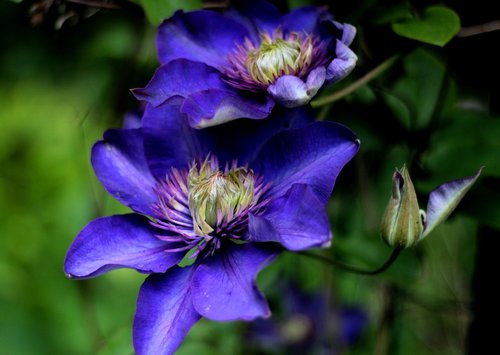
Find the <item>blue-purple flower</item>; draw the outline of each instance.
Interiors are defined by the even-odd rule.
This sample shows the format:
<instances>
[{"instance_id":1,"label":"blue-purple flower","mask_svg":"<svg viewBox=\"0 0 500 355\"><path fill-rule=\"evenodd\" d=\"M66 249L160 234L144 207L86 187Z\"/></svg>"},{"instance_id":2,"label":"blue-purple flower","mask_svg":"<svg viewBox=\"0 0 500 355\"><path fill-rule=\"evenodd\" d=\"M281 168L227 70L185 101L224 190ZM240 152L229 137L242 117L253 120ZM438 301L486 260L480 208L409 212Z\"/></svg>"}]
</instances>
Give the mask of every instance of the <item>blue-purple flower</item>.
<instances>
[{"instance_id":1,"label":"blue-purple flower","mask_svg":"<svg viewBox=\"0 0 500 355\"><path fill-rule=\"evenodd\" d=\"M217 321L250 320L271 315L266 300L255 284L256 274L276 257L282 248L298 250L329 245L331 238L330 227L325 208L340 169L357 153L358 141L352 132L343 126L329 122L310 123L311 119L304 108L292 110L266 121L240 120L220 126L199 130L191 129L176 106L164 105L155 108L147 107L140 128L107 130L103 139L94 145L91 159L96 175L109 193L135 213L99 218L89 223L78 235L68 251L64 268L69 278L94 277L116 268L132 268L149 275L139 293L133 329L134 346L137 354L171 354L176 350L193 324L203 317Z\"/></svg>"},{"instance_id":2,"label":"blue-purple flower","mask_svg":"<svg viewBox=\"0 0 500 355\"><path fill-rule=\"evenodd\" d=\"M233 6L223 14L214 11L204 10L185 13L180 10L160 25L157 41L159 59L161 65L148 85L143 89L134 90L136 97L156 106L166 102L180 104L182 112L186 114L192 127L202 128L241 118L263 119L268 116L276 103L289 108L307 104L322 86L339 81L350 73L358 59L349 47L356 33L354 26L336 22L324 7L303 7L283 15L274 6L263 0L250 1L234 1Z\"/></svg>"}]
</instances>

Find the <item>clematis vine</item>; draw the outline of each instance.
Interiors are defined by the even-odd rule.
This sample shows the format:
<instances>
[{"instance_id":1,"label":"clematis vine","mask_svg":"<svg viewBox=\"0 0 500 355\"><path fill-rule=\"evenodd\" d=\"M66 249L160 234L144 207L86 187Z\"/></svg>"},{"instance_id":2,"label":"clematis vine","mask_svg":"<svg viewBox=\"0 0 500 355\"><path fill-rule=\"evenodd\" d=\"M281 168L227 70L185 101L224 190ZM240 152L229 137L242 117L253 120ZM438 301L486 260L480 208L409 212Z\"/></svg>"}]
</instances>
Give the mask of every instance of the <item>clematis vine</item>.
<instances>
[{"instance_id":1,"label":"clematis vine","mask_svg":"<svg viewBox=\"0 0 500 355\"><path fill-rule=\"evenodd\" d=\"M186 114L192 127L201 128L240 118L262 119L268 116L276 103L289 108L305 105L313 98L321 87L339 81L351 72L358 58L349 47L357 32L353 26L335 21L325 8L315 7L303 7L283 15L271 4L262 0L250 1L232 1L233 5L223 14L214 11L204 10L185 13L180 10L160 25L157 40L158 54L161 65L147 86L133 91L136 97L155 106L167 102L179 104L182 112Z\"/></svg>"},{"instance_id":2,"label":"clematis vine","mask_svg":"<svg viewBox=\"0 0 500 355\"><path fill-rule=\"evenodd\" d=\"M414 187L407 169L404 165L402 169L397 169L393 176L393 180L392 195L386 208L382 222L381 230L382 238L389 246L403 248L409 247L413 246L426 237L437 225L445 220L455 209L459 203L478 178L482 170L482 168L473 175L465 178L452 181L442 184L430 193L427 207L427 211L419 209L418 203Z\"/></svg>"},{"instance_id":3,"label":"clematis vine","mask_svg":"<svg viewBox=\"0 0 500 355\"><path fill-rule=\"evenodd\" d=\"M131 209L133 213L99 218L89 223L77 236L67 254L64 267L67 276L76 279L94 277L117 268L131 268L149 275L140 289L133 328L134 347L137 354L171 354L178 348L191 327L202 317L217 321L250 320L271 315L269 308L255 281L257 273L268 264L284 249L296 251L314 247L327 247L331 240L330 224L325 209L337 177L342 168L357 153L359 142L347 127L331 122L312 122L306 108L295 109L284 114L278 110L273 118L265 121L241 120L202 130L191 129L177 106L161 105L146 108L139 128L107 130L103 139L93 146L91 160L96 175L109 193Z\"/></svg>"}]
</instances>

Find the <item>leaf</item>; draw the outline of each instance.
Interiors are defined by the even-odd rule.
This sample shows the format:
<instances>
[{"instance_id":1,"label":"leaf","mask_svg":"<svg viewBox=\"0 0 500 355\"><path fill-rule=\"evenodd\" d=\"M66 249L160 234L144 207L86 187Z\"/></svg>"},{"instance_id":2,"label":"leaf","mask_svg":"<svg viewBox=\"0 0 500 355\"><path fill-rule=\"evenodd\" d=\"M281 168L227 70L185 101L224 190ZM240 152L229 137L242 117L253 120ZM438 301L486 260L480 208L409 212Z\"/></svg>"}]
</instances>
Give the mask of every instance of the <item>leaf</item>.
<instances>
[{"instance_id":1,"label":"leaf","mask_svg":"<svg viewBox=\"0 0 500 355\"><path fill-rule=\"evenodd\" d=\"M394 114L407 129L427 127L432 120L439 98L445 75L445 66L441 60L430 52L420 48L405 56L403 60L404 69L406 75L402 76L395 84L390 92L384 96L384 100Z\"/></svg>"},{"instance_id":2,"label":"leaf","mask_svg":"<svg viewBox=\"0 0 500 355\"><path fill-rule=\"evenodd\" d=\"M442 47L452 39L458 32L460 28L460 17L452 10L443 6L431 6L426 8L421 16L399 23L395 23L391 26L394 32L401 36Z\"/></svg>"},{"instance_id":3,"label":"leaf","mask_svg":"<svg viewBox=\"0 0 500 355\"><path fill-rule=\"evenodd\" d=\"M191 10L202 9L202 0L139 0L149 21L154 25L159 25L161 21L169 17L177 10L181 9L186 11Z\"/></svg>"}]
</instances>

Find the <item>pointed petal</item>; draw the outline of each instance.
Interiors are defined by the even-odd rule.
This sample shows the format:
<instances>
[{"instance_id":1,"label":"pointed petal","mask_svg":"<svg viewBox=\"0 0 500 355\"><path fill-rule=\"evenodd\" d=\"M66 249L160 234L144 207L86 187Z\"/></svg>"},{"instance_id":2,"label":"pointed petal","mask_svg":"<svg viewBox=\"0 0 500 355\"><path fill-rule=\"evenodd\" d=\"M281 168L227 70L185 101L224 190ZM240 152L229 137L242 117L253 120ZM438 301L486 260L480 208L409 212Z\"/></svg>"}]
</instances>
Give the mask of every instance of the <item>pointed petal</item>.
<instances>
[{"instance_id":1,"label":"pointed petal","mask_svg":"<svg viewBox=\"0 0 500 355\"><path fill-rule=\"evenodd\" d=\"M326 71L324 67L319 67L309 72L306 83L296 76L288 75L284 75L278 78L275 83L268 87L268 91L277 102L288 108L298 107L306 104L314 97L325 81Z\"/></svg>"},{"instance_id":2,"label":"pointed petal","mask_svg":"<svg viewBox=\"0 0 500 355\"><path fill-rule=\"evenodd\" d=\"M203 10L185 13L181 11L176 12L172 17L166 20L160 25L157 38L158 55L161 64L165 64L175 59L182 58L197 62L201 62L221 70L226 64L226 57L233 52L237 43L242 43L249 34L243 25L214 11Z\"/></svg>"},{"instance_id":3,"label":"pointed petal","mask_svg":"<svg viewBox=\"0 0 500 355\"><path fill-rule=\"evenodd\" d=\"M93 146L91 156L91 161L96 175L105 188L112 196L125 205L137 212L151 216L154 216L151 206L158 200L153 189L157 182L150 173L144 154L143 137L140 129L113 129L105 132L103 140L98 142Z\"/></svg>"},{"instance_id":4,"label":"pointed petal","mask_svg":"<svg viewBox=\"0 0 500 355\"><path fill-rule=\"evenodd\" d=\"M271 183L271 194L276 197L283 196L294 183L309 185L323 204L327 202L333 189L335 181L342 168L356 153L359 147L359 141L353 133L347 127L331 122L316 122L304 128L285 131L274 136L262 148L253 167L256 172L262 174L266 180Z\"/></svg>"},{"instance_id":5,"label":"pointed petal","mask_svg":"<svg viewBox=\"0 0 500 355\"><path fill-rule=\"evenodd\" d=\"M161 66L157 69L151 80L145 88L136 89L132 90L136 98L147 102L154 106L158 106L168 100L169 102L177 100L180 102L191 94L197 92L209 89L226 89L227 85L221 81L219 72L215 69L203 63L190 61L185 59L177 59Z\"/></svg>"},{"instance_id":6,"label":"pointed petal","mask_svg":"<svg viewBox=\"0 0 500 355\"><path fill-rule=\"evenodd\" d=\"M326 212L326 206L318 199L316 195L309 186L302 184L294 184L284 196L273 201L264 214L260 216L256 216L250 215L249 226L250 232L250 236L249 240L263 242L278 242L286 248L295 251L315 247L319 247L328 245L331 239L330 225Z\"/></svg>"},{"instance_id":7,"label":"pointed petal","mask_svg":"<svg viewBox=\"0 0 500 355\"><path fill-rule=\"evenodd\" d=\"M183 268L173 267L164 274L154 274L149 276L142 285L138 295L137 308L134 320L133 331L133 337L134 347L137 355L146 355L153 354L162 355L173 354L181 344L191 328L201 317L193 308L191 298L191 281L194 267Z\"/></svg>"},{"instance_id":8,"label":"pointed petal","mask_svg":"<svg viewBox=\"0 0 500 355\"><path fill-rule=\"evenodd\" d=\"M144 273L163 272L180 261L183 253L170 253L164 252L172 247L172 243L167 243L156 238L147 218L136 214L128 214L99 218L89 223L78 235L68 250L64 265L64 271L69 278L88 278L97 276L114 269L121 268L132 268Z\"/></svg>"},{"instance_id":9,"label":"pointed petal","mask_svg":"<svg viewBox=\"0 0 500 355\"><path fill-rule=\"evenodd\" d=\"M240 94L236 89L230 88L222 90L213 88L193 93L184 101L181 107L181 111L187 115L191 126L197 128L204 128L217 125L241 118L258 119L263 119L269 116L274 105L273 100L266 96L262 97L245 95Z\"/></svg>"},{"instance_id":10,"label":"pointed petal","mask_svg":"<svg viewBox=\"0 0 500 355\"><path fill-rule=\"evenodd\" d=\"M430 193L429 200L427 207L425 226L421 239L425 238L437 225L445 220L453 211L461 200L476 181L482 171L482 167L475 175L469 177L448 182L441 185Z\"/></svg>"},{"instance_id":11,"label":"pointed petal","mask_svg":"<svg viewBox=\"0 0 500 355\"><path fill-rule=\"evenodd\" d=\"M252 320L258 317L268 317L270 313L266 300L256 286L255 279L258 272L267 265L278 255L275 248L257 245L253 243L241 244L228 243L219 250L203 264L198 267L193 279L193 304L196 310L203 316L213 320L226 321L239 319L246 320Z\"/></svg>"}]
</instances>

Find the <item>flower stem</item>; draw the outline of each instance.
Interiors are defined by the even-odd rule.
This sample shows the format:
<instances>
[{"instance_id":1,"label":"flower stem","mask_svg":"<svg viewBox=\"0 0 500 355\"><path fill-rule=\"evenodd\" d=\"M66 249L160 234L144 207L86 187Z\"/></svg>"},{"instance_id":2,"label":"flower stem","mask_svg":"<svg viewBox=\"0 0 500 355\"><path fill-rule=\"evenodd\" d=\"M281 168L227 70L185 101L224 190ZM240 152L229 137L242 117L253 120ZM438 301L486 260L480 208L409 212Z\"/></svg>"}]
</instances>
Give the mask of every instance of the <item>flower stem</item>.
<instances>
[{"instance_id":1,"label":"flower stem","mask_svg":"<svg viewBox=\"0 0 500 355\"><path fill-rule=\"evenodd\" d=\"M300 255L304 255L323 262L327 263L336 267L344 270L350 272L363 275L376 275L381 273L387 270L397 259L403 249L396 247L393 251L388 259L379 267L373 270L367 270L359 267L346 264L343 263L318 254L313 253L306 251L299 252Z\"/></svg>"},{"instance_id":2,"label":"flower stem","mask_svg":"<svg viewBox=\"0 0 500 355\"><path fill-rule=\"evenodd\" d=\"M350 85L346 87L327 96L321 97L312 101L311 104L312 107L318 107L326 105L334 102L350 94L358 89L379 75L390 67L395 63L399 56L400 55L394 55L383 62L359 79Z\"/></svg>"}]
</instances>

